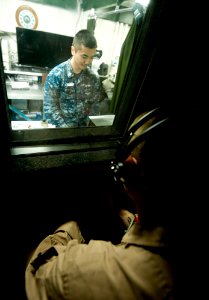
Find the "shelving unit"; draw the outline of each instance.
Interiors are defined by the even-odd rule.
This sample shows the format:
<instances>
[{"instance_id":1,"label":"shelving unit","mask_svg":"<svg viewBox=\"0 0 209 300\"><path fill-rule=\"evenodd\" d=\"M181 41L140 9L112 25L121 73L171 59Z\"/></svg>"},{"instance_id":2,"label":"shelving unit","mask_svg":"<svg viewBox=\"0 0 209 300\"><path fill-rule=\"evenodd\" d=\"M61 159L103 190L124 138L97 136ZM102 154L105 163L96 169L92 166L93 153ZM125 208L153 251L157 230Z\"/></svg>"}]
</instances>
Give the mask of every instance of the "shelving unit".
<instances>
[{"instance_id":1,"label":"shelving unit","mask_svg":"<svg viewBox=\"0 0 209 300\"><path fill-rule=\"evenodd\" d=\"M43 116L43 91L42 78L44 73L36 72L32 67L31 71L26 70L19 68L20 69L5 70L6 77L6 82L7 96L9 101L9 105L11 113L11 121L22 120L42 120Z\"/></svg>"}]
</instances>

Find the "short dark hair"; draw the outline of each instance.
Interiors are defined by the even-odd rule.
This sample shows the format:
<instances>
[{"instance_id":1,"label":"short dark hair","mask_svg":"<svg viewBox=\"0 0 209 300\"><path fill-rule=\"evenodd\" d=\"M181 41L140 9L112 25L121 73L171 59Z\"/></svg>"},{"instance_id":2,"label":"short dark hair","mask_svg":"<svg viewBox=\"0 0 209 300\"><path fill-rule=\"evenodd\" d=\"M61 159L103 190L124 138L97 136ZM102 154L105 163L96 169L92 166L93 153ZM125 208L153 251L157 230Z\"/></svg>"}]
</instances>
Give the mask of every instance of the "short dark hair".
<instances>
[{"instance_id":1,"label":"short dark hair","mask_svg":"<svg viewBox=\"0 0 209 300\"><path fill-rule=\"evenodd\" d=\"M73 42L73 44L71 44L75 47L78 47L82 45L86 47L91 49L96 48L97 48L97 42L95 37L89 30L85 29L78 31L74 37Z\"/></svg>"}]
</instances>

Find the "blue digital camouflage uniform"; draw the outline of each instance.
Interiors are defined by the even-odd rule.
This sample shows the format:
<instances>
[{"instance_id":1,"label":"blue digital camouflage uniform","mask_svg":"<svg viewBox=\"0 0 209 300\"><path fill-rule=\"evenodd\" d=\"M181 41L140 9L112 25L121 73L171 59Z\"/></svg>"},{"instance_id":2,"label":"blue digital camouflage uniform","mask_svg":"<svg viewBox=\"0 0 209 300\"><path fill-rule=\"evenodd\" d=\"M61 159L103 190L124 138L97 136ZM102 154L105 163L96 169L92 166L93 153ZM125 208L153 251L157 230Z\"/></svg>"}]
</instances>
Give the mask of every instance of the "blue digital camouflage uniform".
<instances>
[{"instance_id":1,"label":"blue digital camouflage uniform","mask_svg":"<svg viewBox=\"0 0 209 300\"><path fill-rule=\"evenodd\" d=\"M100 104L107 96L102 85L98 74L96 73L89 67L78 75L74 74L73 70L70 63L70 59L55 67L49 72L44 85L44 101L43 105L44 115L44 119L57 127L69 127L88 126L89 122L89 115L99 115Z\"/></svg>"}]
</instances>

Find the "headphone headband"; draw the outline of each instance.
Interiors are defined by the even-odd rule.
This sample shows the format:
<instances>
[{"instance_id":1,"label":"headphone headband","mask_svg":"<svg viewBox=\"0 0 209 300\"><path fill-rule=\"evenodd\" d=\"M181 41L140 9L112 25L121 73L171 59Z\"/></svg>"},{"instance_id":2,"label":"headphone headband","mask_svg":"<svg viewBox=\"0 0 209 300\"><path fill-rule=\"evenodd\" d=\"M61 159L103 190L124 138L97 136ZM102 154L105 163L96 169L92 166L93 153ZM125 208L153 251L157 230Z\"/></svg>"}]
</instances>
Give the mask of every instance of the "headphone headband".
<instances>
[{"instance_id":1,"label":"headphone headband","mask_svg":"<svg viewBox=\"0 0 209 300\"><path fill-rule=\"evenodd\" d=\"M151 137L151 142L153 135L154 142L161 143L161 136L163 140L164 138L163 129L166 129L167 134L167 127L163 126L169 121L169 118L162 112L160 108L156 108L146 113L142 116L136 119L132 124L128 130L121 148L118 154L117 160L111 162L110 167L111 171L116 182L124 183L128 181L138 186L141 184L146 187L146 183L143 178L144 177L140 177L140 164L133 164L126 160L137 146ZM132 141L131 139L136 131L143 125L149 121L153 118L153 122L143 128L140 133L138 131L136 136ZM152 145L148 145L148 147L152 147ZM160 130L157 134L155 133ZM154 138L157 137L157 140Z\"/></svg>"},{"instance_id":2,"label":"headphone headband","mask_svg":"<svg viewBox=\"0 0 209 300\"><path fill-rule=\"evenodd\" d=\"M126 136L125 136L121 151L121 159L123 159L127 158L135 147L139 144L146 140L147 136L148 137L168 121L168 118L164 116L164 118L162 118L155 123L150 126L143 131L131 142L130 141L133 135L136 131L137 130L148 121L154 117L160 115L160 108L156 108L148 112L140 118L137 122L132 124L128 131Z\"/></svg>"}]
</instances>

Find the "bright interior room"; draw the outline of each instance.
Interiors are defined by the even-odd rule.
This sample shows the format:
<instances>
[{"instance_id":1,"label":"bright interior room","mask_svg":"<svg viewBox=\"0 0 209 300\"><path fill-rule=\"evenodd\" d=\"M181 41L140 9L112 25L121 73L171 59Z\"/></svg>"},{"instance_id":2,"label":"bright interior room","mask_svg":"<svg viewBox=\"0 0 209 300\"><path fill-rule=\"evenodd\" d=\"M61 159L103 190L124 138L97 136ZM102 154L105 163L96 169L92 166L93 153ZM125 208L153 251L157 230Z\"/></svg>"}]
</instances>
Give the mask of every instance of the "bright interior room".
<instances>
[{"instance_id":1,"label":"bright interior room","mask_svg":"<svg viewBox=\"0 0 209 300\"><path fill-rule=\"evenodd\" d=\"M121 49L129 31L134 18L136 18L137 14L145 13L148 3L146 0L137 1L131 0L90 1L82 0L65 1L39 0L27 1L1 0L0 23L0 33L2 57L4 68L8 101L12 130L20 129L26 121L25 129L36 128L46 128L46 124L42 122L43 120L43 85L49 71L56 65L71 57L70 48L74 35L80 29L87 28L93 32L98 42L98 54L92 62L92 70L98 72L107 95L109 105L111 105L120 56ZM111 125L110 120L114 120L114 112L104 108L101 113L104 116L101 123L101 115L100 122L91 123L97 126L107 126ZM11 14L11 20L9 23L6 16ZM24 121L20 127L17 125ZM48 128L53 128L50 123Z\"/></svg>"}]
</instances>

